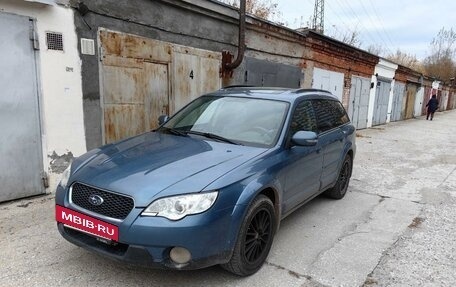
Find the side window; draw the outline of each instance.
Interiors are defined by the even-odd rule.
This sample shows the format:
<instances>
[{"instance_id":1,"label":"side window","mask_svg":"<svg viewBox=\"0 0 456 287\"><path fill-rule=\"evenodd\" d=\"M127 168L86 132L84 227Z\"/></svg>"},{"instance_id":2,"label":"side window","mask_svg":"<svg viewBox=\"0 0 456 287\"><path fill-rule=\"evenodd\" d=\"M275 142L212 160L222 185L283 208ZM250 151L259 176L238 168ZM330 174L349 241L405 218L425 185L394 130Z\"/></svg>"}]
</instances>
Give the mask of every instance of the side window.
<instances>
[{"instance_id":1,"label":"side window","mask_svg":"<svg viewBox=\"0 0 456 287\"><path fill-rule=\"evenodd\" d=\"M349 118L344 108L340 102L336 101L332 101L331 103L334 107L334 114L337 127L338 126L342 125L349 122Z\"/></svg>"},{"instance_id":2,"label":"side window","mask_svg":"<svg viewBox=\"0 0 456 287\"><path fill-rule=\"evenodd\" d=\"M330 103L333 101L325 100L312 100L312 105L314 109L317 120L317 124L318 130L319 132L323 132L331 129L337 126L334 115L334 106Z\"/></svg>"},{"instance_id":3,"label":"side window","mask_svg":"<svg viewBox=\"0 0 456 287\"><path fill-rule=\"evenodd\" d=\"M291 136L298 131L312 131L317 132L318 130L314 112L310 101L301 101L297 106L294 112L292 120L290 126Z\"/></svg>"}]
</instances>

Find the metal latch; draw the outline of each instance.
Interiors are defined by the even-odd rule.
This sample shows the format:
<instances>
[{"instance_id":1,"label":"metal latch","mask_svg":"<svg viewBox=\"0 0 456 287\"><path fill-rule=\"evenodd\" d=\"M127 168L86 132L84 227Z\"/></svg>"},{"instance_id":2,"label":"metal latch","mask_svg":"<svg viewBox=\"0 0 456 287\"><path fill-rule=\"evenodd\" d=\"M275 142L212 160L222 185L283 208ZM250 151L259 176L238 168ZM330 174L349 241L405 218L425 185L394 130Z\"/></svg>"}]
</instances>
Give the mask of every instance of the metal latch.
<instances>
[{"instance_id":1,"label":"metal latch","mask_svg":"<svg viewBox=\"0 0 456 287\"><path fill-rule=\"evenodd\" d=\"M42 183L45 188L48 188L49 186L49 178L46 172L43 172L42 175L41 180L42 178Z\"/></svg>"}]
</instances>

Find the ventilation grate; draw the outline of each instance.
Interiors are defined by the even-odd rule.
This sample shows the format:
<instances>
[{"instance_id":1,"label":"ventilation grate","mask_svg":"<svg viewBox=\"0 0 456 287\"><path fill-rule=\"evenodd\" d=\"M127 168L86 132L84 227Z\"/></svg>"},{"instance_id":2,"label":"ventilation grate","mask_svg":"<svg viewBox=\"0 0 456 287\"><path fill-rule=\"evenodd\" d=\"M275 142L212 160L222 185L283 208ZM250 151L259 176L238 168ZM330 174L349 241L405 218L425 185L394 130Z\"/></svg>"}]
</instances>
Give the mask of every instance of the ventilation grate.
<instances>
[{"instance_id":1,"label":"ventilation grate","mask_svg":"<svg viewBox=\"0 0 456 287\"><path fill-rule=\"evenodd\" d=\"M81 38L81 54L86 55L95 55L95 47L94 40L89 39Z\"/></svg>"},{"instance_id":2,"label":"ventilation grate","mask_svg":"<svg viewBox=\"0 0 456 287\"><path fill-rule=\"evenodd\" d=\"M46 41L48 50L52 50L63 51L63 36L61 33L51 32L46 32Z\"/></svg>"}]
</instances>

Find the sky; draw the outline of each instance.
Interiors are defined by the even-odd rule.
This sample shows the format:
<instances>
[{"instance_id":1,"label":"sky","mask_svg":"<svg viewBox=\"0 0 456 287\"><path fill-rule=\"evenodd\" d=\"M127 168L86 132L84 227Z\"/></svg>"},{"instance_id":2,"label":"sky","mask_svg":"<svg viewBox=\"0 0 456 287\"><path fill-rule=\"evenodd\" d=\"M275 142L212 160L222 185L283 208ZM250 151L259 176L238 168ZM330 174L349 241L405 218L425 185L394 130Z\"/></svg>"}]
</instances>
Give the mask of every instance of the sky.
<instances>
[{"instance_id":1,"label":"sky","mask_svg":"<svg viewBox=\"0 0 456 287\"><path fill-rule=\"evenodd\" d=\"M376 0L325 0L325 16L324 20L325 34L332 35L337 34L341 35L355 31L360 33L361 48L366 50L369 45L380 46L387 54L394 53L398 49L409 54L415 55L420 60L424 59L429 53L429 45L442 27L448 29L453 28L456 32L456 0ZM306 27L313 14L315 0L273 0L272 2L277 3L281 15L272 19L284 22L291 28Z\"/></svg>"}]
</instances>

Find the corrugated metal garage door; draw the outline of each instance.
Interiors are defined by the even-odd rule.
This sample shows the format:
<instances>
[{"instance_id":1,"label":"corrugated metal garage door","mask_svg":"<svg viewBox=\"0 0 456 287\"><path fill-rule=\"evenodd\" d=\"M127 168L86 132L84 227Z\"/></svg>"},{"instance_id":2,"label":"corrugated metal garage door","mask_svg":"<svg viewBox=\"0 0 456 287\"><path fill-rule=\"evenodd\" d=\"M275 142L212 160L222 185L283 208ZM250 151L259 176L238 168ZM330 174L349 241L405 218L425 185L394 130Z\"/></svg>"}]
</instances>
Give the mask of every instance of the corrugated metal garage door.
<instances>
[{"instance_id":1,"label":"corrugated metal garage door","mask_svg":"<svg viewBox=\"0 0 456 287\"><path fill-rule=\"evenodd\" d=\"M108 143L149 131L158 126L158 117L163 114L172 114L193 99L205 93L219 89L221 85L219 74L221 55L214 52L182 46L123 33L101 30L99 35L102 52L101 74L103 118L103 135L104 143Z\"/></svg>"},{"instance_id":2,"label":"corrugated metal garage door","mask_svg":"<svg viewBox=\"0 0 456 287\"><path fill-rule=\"evenodd\" d=\"M370 88L370 79L354 76L352 76L350 94L350 102L348 110L349 115L352 122L357 129L363 129L367 127L368 113L369 98Z\"/></svg>"},{"instance_id":3,"label":"corrugated metal garage door","mask_svg":"<svg viewBox=\"0 0 456 287\"><path fill-rule=\"evenodd\" d=\"M35 57L33 43L30 38L34 23L30 18L0 12L0 68L2 72L0 79L0 86L2 90L0 101L0 128L1 132L0 141L0 201L4 201L44 193L42 182L43 173L39 107Z\"/></svg>"},{"instance_id":4,"label":"corrugated metal garage door","mask_svg":"<svg viewBox=\"0 0 456 287\"><path fill-rule=\"evenodd\" d=\"M386 123L387 119L388 105L391 86L391 83L387 81L381 80L380 79L377 83L376 94L375 98L374 111L373 122L373 126L378 125L380 125Z\"/></svg>"},{"instance_id":5,"label":"corrugated metal garage door","mask_svg":"<svg viewBox=\"0 0 456 287\"><path fill-rule=\"evenodd\" d=\"M392 110L390 121L398 121L402 119L402 103L404 95L405 89L405 84L400 82L396 81L394 85L393 95Z\"/></svg>"}]
</instances>

